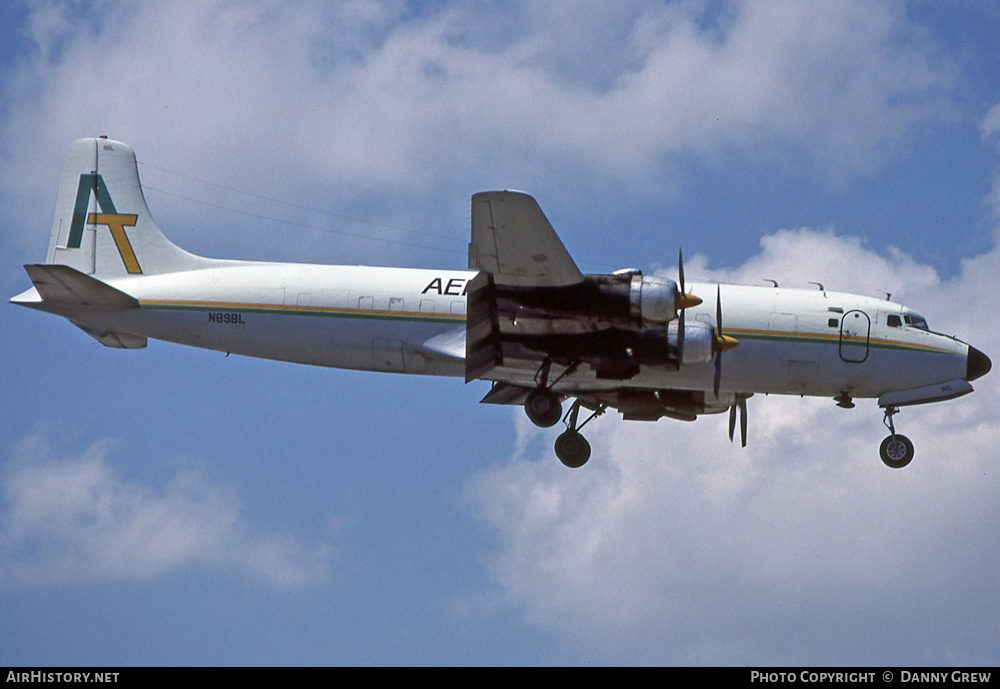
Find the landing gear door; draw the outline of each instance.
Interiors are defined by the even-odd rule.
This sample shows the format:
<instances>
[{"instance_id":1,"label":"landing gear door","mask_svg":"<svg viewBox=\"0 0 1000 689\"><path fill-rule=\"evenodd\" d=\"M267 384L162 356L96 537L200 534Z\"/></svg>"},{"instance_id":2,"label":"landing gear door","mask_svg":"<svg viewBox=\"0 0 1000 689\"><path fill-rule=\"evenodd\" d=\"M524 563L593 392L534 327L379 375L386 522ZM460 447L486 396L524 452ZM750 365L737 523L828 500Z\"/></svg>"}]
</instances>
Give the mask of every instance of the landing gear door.
<instances>
[{"instance_id":1,"label":"landing gear door","mask_svg":"<svg viewBox=\"0 0 1000 689\"><path fill-rule=\"evenodd\" d=\"M868 359L871 322L869 316L861 310L852 310L845 313L841 321L839 351L842 360L849 363L862 363Z\"/></svg>"}]
</instances>

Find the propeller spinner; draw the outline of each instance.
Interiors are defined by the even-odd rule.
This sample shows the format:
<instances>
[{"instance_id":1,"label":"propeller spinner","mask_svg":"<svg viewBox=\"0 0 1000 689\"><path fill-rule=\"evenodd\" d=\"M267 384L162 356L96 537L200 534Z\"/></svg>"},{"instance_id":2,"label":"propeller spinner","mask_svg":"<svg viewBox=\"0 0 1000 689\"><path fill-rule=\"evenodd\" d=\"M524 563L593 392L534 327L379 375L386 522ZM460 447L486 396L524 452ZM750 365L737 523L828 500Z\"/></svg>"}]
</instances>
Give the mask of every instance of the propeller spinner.
<instances>
[{"instance_id":1,"label":"propeller spinner","mask_svg":"<svg viewBox=\"0 0 1000 689\"><path fill-rule=\"evenodd\" d=\"M704 301L695 295L686 293L685 286L685 278L683 264L682 250L679 249L678 269L679 271L679 291L675 298L675 308L681 312L681 317L683 317L683 310L692 307L699 305Z\"/></svg>"}]
</instances>

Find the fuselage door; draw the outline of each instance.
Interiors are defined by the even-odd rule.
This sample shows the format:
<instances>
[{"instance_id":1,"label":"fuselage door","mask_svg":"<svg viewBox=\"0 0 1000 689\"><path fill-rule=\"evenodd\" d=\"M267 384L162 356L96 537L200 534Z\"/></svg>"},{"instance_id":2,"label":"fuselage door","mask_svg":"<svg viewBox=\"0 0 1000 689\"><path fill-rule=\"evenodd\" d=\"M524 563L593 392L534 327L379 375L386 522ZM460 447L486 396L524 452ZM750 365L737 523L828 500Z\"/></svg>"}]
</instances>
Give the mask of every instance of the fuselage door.
<instances>
[{"instance_id":1,"label":"fuselage door","mask_svg":"<svg viewBox=\"0 0 1000 689\"><path fill-rule=\"evenodd\" d=\"M868 358L870 333L870 317L862 310L852 310L845 313L841 321L839 349L840 356L843 361L851 363L862 363Z\"/></svg>"}]
</instances>

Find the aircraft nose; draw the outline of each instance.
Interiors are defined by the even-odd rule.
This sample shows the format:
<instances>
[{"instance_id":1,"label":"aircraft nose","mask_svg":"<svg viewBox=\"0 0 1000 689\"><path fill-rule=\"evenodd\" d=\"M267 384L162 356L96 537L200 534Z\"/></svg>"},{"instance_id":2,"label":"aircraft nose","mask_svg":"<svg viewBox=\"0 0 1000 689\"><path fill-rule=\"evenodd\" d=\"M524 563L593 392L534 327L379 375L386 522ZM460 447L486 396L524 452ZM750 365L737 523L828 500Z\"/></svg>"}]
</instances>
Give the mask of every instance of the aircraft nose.
<instances>
[{"instance_id":1,"label":"aircraft nose","mask_svg":"<svg viewBox=\"0 0 1000 689\"><path fill-rule=\"evenodd\" d=\"M966 380L972 381L981 377L990 371L992 367L992 363L989 357L979 350L969 345L967 360L967 373Z\"/></svg>"}]
</instances>

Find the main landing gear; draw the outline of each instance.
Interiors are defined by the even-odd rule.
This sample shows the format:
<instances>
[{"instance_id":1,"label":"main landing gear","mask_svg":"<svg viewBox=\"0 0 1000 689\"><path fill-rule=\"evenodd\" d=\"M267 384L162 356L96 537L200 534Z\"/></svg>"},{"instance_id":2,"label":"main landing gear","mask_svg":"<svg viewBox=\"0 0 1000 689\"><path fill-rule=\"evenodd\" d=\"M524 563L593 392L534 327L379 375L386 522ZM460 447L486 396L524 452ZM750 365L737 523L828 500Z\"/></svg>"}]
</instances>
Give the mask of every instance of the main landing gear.
<instances>
[{"instance_id":1,"label":"main landing gear","mask_svg":"<svg viewBox=\"0 0 1000 689\"><path fill-rule=\"evenodd\" d=\"M890 406L885 408L884 423L891 433L882 441L880 448L880 455L883 462L891 468L902 468L906 466L912 461L914 454L914 447L912 443L906 436L896 433L892 417L900 411L898 407Z\"/></svg>"},{"instance_id":2,"label":"main landing gear","mask_svg":"<svg viewBox=\"0 0 1000 689\"><path fill-rule=\"evenodd\" d=\"M604 411L606 405L600 405L583 423L577 424L581 404L578 399L574 401L566 415L562 417L562 409L559 397L549 390L540 388L531 392L523 405L529 419L537 426L546 428L554 425L562 418L568 428L555 440L555 454L566 467L577 468L584 465L590 457L591 449L588 442L578 430Z\"/></svg>"},{"instance_id":3,"label":"main landing gear","mask_svg":"<svg viewBox=\"0 0 1000 689\"><path fill-rule=\"evenodd\" d=\"M577 468L582 466L589 460L591 453L591 448L589 443L578 430L605 411L606 405L599 405L583 423L577 425L578 417L581 404L579 400L575 400L564 419L567 429L556 439L554 448L557 456L564 465L570 468Z\"/></svg>"},{"instance_id":4,"label":"main landing gear","mask_svg":"<svg viewBox=\"0 0 1000 689\"><path fill-rule=\"evenodd\" d=\"M537 387L528 395L524 403L525 413L535 426L546 428L556 425L561 417L568 429L556 438L555 447L556 455L565 466L575 468L582 466L589 460L591 453L590 445L578 430L588 422L605 411L605 405L599 405L585 421L578 425L578 418L581 405L580 400L575 400L563 418L560 396L553 392L548 382L552 361L546 358L536 375ZM552 384L558 383L564 377L576 370L577 364L573 363Z\"/></svg>"},{"instance_id":5,"label":"main landing gear","mask_svg":"<svg viewBox=\"0 0 1000 689\"><path fill-rule=\"evenodd\" d=\"M550 390L544 388L540 388L530 392L524 404L524 408L527 416L536 426L547 428L555 425L562 416L562 409L559 397Z\"/></svg>"},{"instance_id":6,"label":"main landing gear","mask_svg":"<svg viewBox=\"0 0 1000 689\"><path fill-rule=\"evenodd\" d=\"M547 356L534 377L538 387L530 393L524 403L525 413L535 426L547 428L556 424L562 416L562 411L560 397L552 392L548 379L552 364L552 360ZM568 367L552 384L556 383L575 369L576 365Z\"/></svg>"}]
</instances>

